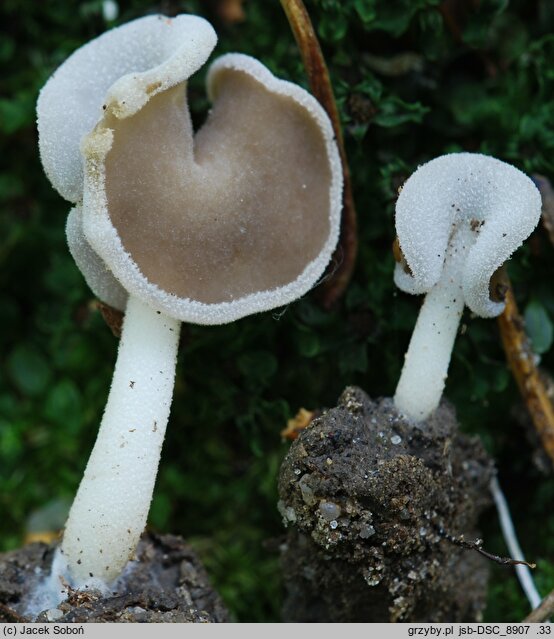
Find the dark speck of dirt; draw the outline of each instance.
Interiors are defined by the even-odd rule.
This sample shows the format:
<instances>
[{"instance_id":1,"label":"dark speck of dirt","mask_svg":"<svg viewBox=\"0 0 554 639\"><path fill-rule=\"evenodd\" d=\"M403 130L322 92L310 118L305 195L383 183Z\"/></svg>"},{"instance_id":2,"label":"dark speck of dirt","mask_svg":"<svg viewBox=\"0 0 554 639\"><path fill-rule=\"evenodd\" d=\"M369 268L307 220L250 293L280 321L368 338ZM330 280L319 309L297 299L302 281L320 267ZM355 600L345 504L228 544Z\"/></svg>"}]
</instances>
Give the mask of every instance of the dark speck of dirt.
<instances>
[{"instance_id":1,"label":"dark speck of dirt","mask_svg":"<svg viewBox=\"0 0 554 639\"><path fill-rule=\"evenodd\" d=\"M288 532L282 558L286 590L284 622L468 622L480 620L485 603L488 563L481 555L450 543L440 529L453 536L464 534L467 541L478 537L477 518L490 505L489 484L494 472L492 464L478 439L459 434L454 409L443 403L426 422L416 426L401 417L390 399L371 400L362 390L351 386L343 392L337 407L316 418L293 443L281 467L279 486L279 508Z\"/></svg>"},{"instance_id":2,"label":"dark speck of dirt","mask_svg":"<svg viewBox=\"0 0 554 639\"><path fill-rule=\"evenodd\" d=\"M137 559L122 579L123 583L117 585L113 596L106 597L95 591L71 591L67 600L61 603L56 608L41 612L34 621L64 623L111 622L131 623L138 622L162 623L166 622L193 623L230 622L229 615L218 595L210 585L207 574L190 546L178 536L145 534L137 549ZM34 543L12 552L0 555L0 622L23 622L31 620L24 615L26 597L34 588L38 581L49 573L55 547L40 543Z\"/></svg>"}]
</instances>

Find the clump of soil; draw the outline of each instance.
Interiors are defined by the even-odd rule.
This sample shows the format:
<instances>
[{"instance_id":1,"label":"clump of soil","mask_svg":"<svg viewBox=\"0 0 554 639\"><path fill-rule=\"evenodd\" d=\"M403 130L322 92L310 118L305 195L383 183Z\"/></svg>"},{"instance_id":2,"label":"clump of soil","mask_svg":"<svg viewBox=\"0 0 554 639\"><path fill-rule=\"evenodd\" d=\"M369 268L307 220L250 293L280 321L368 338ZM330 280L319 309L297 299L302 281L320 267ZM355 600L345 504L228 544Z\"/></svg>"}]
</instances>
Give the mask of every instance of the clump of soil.
<instances>
[{"instance_id":1,"label":"clump of soil","mask_svg":"<svg viewBox=\"0 0 554 639\"><path fill-rule=\"evenodd\" d=\"M96 591L71 591L67 600L52 609L43 611L34 619L29 618L25 613L30 595L40 581L49 574L55 549L54 545L34 543L12 552L0 555L0 622L19 622L30 621L63 623L106 622L185 622L196 623L229 621L229 615L217 593L212 589L205 571L191 547L178 536L145 534L137 549L137 561L133 562L116 584L112 596L107 597Z\"/></svg>"},{"instance_id":2,"label":"clump of soil","mask_svg":"<svg viewBox=\"0 0 554 639\"><path fill-rule=\"evenodd\" d=\"M447 537L465 535L466 540L477 539L477 518L490 503L489 483L493 474L493 465L478 440L459 433L453 408L443 403L425 423L415 426L400 415L389 398L372 401L362 390L351 386L343 392L337 407L316 418L293 443L281 467L279 486L279 509L289 530L282 559L286 589L284 620L300 622L386 622L393 621L444 622L478 621L485 604L488 564L480 554L453 544Z\"/></svg>"}]
</instances>

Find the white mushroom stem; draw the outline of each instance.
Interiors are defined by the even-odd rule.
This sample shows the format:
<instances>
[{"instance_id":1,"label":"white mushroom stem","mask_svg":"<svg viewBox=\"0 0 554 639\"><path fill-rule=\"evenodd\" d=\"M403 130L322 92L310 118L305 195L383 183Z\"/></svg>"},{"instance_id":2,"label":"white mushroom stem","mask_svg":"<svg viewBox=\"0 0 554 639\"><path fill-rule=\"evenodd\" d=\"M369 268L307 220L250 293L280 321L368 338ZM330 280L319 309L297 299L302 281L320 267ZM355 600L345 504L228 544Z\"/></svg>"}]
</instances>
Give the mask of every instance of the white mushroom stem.
<instances>
[{"instance_id":1,"label":"white mushroom stem","mask_svg":"<svg viewBox=\"0 0 554 639\"><path fill-rule=\"evenodd\" d=\"M464 298L462 286L463 266L473 239L469 225L464 224L453 232L449 243L441 277L437 284L428 292L421 308L405 359L404 365L394 398L395 406L406 416L416 421L424 420L439 404L444 388L454 343L464 306Z\"/></svg>"},{"instance_id":2,"label":"white mushroom stem","mask_svg":"<svg viewBox=\"0 0 554 639\"><path fill-rule=\"evenodd\" d=\"M97 439L67 521L61 550L67 563L70 580L75 587L83 587L93 579L108 583L117 577L133 554L147 519L173 394L180 322L156 311L132 295L128 300L116 366L110 392Z\"/></svg>"}]
</instances>

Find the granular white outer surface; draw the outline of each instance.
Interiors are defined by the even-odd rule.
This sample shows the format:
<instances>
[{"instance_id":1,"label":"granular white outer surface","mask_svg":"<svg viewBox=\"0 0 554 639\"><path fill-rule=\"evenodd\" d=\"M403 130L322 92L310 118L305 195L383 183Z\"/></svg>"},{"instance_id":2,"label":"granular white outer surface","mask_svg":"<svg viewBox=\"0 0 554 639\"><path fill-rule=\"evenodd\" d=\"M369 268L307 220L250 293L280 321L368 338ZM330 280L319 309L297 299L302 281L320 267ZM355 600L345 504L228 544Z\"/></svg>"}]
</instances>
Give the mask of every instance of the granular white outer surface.
<instances>
[{"instance_id":1,"label":"granular white outer surface","mask_svg":"<svg viewBox=\"0 0 554 639\"><path fill-rule=\"evenodd\" d=\"M80 151L82 137L91 131L102 116L104 106L111 102L123 113L139 108L150 96L187 79L205 63L216 43L217 37L211 25L204 19L196 16L182 15L172 18L156 15L138 19L106 32L78 49L55 71L40 93L37 105L37 120L41 159L46 173L53 185L63 197L72 202L81 201L83 189L83 164Z\"/></svg>"},{"instance_id":2,"label":"granular white outer surface","mask_svg":"<svg viewBox=\"0 0 554 639\"><path fill-rule=\"evenodd\" d=\"M438 406L444 387L454 341L464 305L481 317L494 317L502 312L504 304L490 299L489 287L492 275L528 237L540 219L541 199L538 190L529 178L514 167L493 158L478 154L460 153L440 157L422 166L407 180L398 198L396 210L396 228L400 246L408 268L401 264L395 266L395 283L403 290L410 293L427 293L406 356L405 362L394 398L397 408L415 421L422 421Z\"/></svg>"},{"instance_id":3,"label":"granular white outer surface","mask_svg":"<svg viewBox=\"0 0 554 639\"><path fill-rule=\"evenodd\" d=\"M330 121L319 103L299 86L276 79L259 61L235 53L216 61L208 76L208 91L214 98L214 108L194 141L186 99L186 80L205 62L217 40L212 27L200 17L151 17L140 19L106 33L78 50L58 69L41 92L37 107L41 158L48 177L62 195L76 204L68 219L67 235L72 255L92 290L105 302L126 312L113 381L98 437L70 513L50 586L60 573L76 588L113 582L133 554L147 518L172 397L180 321L217 325L292 302L313 287L325 270L338 239L342 198L342 168ZM195 172L195 207L172 194L191 195L179 179L164 181L166 177L189 177ZM233 291L228 280L231 262L244 280ZM181 254L187 253L189 270L173 272L167 265L178 264ZM215 241L224 259L214 266L207 260ZM196 172L176 163L177 156L194 158ZM216 168L205 180L202 174L212 159ZM210 189L217 191L214 202L207 202ZM244 105L238 127L237 108ZM176 123L164 116L176 112ZM241 220L252 224L252 235ZM280 226L272 223L278 214Z\"/></svg>"},{"instance_id":4,"label":"granular white outer surface","mask_svg":"<svg viewBox=\"0 0 554 639\"><path fill-rule=\"evenodd\" d=\"M454 224L467 223L475 228L473 242L463 266L463 287L465 304L478 315L485 317L497 316L503 311L503 304L491 301L489 297L489 283L494 271L502 265L530 234L540 220L541 200L538 190L530 178L511 165L485 155L469 153L456 153L439 157L421 166L404 184L396 205L396 230L402 252L413 275L406 274L400 264L395 267L395 283L404 291L416 294L428 292L438 281L441 276L448 242L451 237Z\"/></svg>"},{"instance_id":5,"label":"granular white outer surface","mask_svg":"<svg viewBox=\"0 0 554 639\"><path fill-rule=\"evenodd\" d=\"M453 346L464 307L463 289L460 278L462 265L468 253L471 230L463 226L456 235L456 242L449 243L444 267L439 281L427 294L421 308L405 359L404 365L394 398L397 408L412 419L419 421L424 420L437 406L443 393Z\"/></svg>"},{"instance_id":6,"label":"granular white outer surface","mask_svg":"<svg viewBox=\"0 0 554 639\"><path fill-rule=\"evenodd\" d=\"M70 570L69 576L77 587L81 587L94 578L108 583L116 578L132 555L145 526L151 500L172 399L180 323L152 309L136 298L129 297L113 380L98 436L68 518L61 548Z\"/></svg>"},{"instance_id":7,"label":"granular white outer surface","mask_svg":"<svg viewBox=\"0 0 554 639\"><path fill-rule=\"evenodd\" d=\"M100 300L114 308L124 312L129 294L115 278L106 265L89 244L84 235L81 205L77 205L71 211L67 218L66 229L66 235L70 252L80 270L83 274L88 285Z\"/></svg>"},{"instance_id":8,"label":"granular white outer surface","mask_svg":"<svg viewBox=\"0 0 554 639\"><path fill-rule=\"evenodd\" d=\"M238 175L229 188L235 190L236 184L244 184L244 203L252 201L252 193L261 188L277 200L292 186L278 181L280 167L276 164L289 162L288 171L292 165L297 183L304 175L325 190L325 204L310 212L312 216L320 216L321 224L313 230L314 236L324 224L328 230L314 257L306 259L299 273L281 285L258 289L228 301L209 303L189 297L181 297L145 276L133 256L127 252L112 218L107 193L106 168L114 145L113 118L128 118L132 125L133 114L114 112L109 106L105 118L83 142L82 149L85 159L85 185L83 207L83 226L86 239L127 291L174 318L197 324L222 324L255 313L285 305L299 298L314 286L325 270L338 240L342 205L342 168L331 124L325 112L315 98L298 86L276 78L258 60L239 54L229 54L215 61L208 75L208 94L214 94L219 75L235 73L237 87L241 86L240 77L245 75L275 101L276 118L286 103L296 118L302 116L306 130L317 131L318 146L325 150L325 175L314 181L312 167L306 164L293 164L296 153L293 140L288 158L279 156L272 172L264 168L258 175L255 162L245 175ZM273 214L276 222L288 221L287 233L294 233L296 219L307 217L305 213L289 208L267 212L266 208L258 210L249 211L250 219L268 225L267 236L276 235L270 224ZM202 235L222 236L220 251L226 252L225 236L213 217L201 210L188 232L191 236L199 227L199 242ZM263 262L263 255L257 255L262 262L258 268L275 271L281 267L285 272L291 262L285 243L281 252L275 251ZM246 137L238 142L242 152L251 148L253 154L264 152L264 167L272 152L271 145L260 150L256 139L250 139ZM242 254L246 261L238 268L248 277L248 258L252 251L263 251L261 246L249 247L246 234L244 248L233 249L234 256ZM152 203L149 225L172 224L162 216L162 203ZM248 107L255 118L257 93L253 91ZM217 282L223 271L218 267L207 276ZM271 134L273 122L268 118L265 135ZM280 142L280 131L276 129L274 142L276 149ZM171 203L171 207L187 207L187 201ZM171 227L160 229L160 236L172 232ZM175 166L165 174L180 169L176 154ZM156 163L153 158L151 168L145 167L144 171L154 171ZM163 192L163 198L170 197L169 189ZM153 147L151 156L156 157L158 150ZM206 200L210 199L210 193L206 190ZM217 153L217 147L208 152ZM195 250L203 250L201 244ZM232 166L235 171L241 166Z\"/></svg>"}]
</instances>

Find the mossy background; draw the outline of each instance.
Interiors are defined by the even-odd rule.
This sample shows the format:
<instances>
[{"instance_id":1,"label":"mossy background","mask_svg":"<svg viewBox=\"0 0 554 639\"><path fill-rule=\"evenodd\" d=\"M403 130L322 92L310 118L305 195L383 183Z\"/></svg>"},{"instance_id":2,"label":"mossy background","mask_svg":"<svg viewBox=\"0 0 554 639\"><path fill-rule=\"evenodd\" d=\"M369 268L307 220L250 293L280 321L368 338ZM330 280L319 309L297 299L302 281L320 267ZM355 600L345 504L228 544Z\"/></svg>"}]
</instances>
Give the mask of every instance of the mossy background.
<instances>
[{"instance_id":1,"label":"mossy background","mask_svg":"<svg viewBox=\"0 0 554 639\"><path fill-rule=\"evenodd\" d=\"M185 535L199 551L217 587L239 621L278 621L281 598L278 552L282 529L276 506L276 475L287 446L278 433L299 408L331 407L346 384L358 384L374 396L393 394L420 300L395 291L392 280L393 209L397 188L417 165L444 152L464 149L489 153L526 171L552 176L554 169L554 4L546 0L351 0L311 0L306 3L322 42L341 111L359 215L360 251L354 279L336 311L324 313L312 296L286 308L220 327L185 326L172 414L150 517L151 528ZM306 77L289 27L277 0L244 1L245 21L231 26L216 18L216 0L154 3L148 0L120 3L118 19L107 24L99 1L78 2L6 0L1 4L0 193L0 551L22 544L29 515L55 500L72 500L91 448L109 388L117 347L65 245L64 224L70 206L51 189L39 163L34 109L38 91L51 73L75 48L110 27L152 12L194 12L211 19L221 38L215 54L233 50L255 55L280 76L306 86ZM506 367L495 321L477 319L464 315L465 332L457 339L446 395L456 405L463 430L478 433L497 463L526 556L538 562L536 581L543 595L554 587L554 481L551 473L537 470L535 445L528 439L518 391ZM510 273L544 370L553 371L554 249L541 228L510 263ZM494 566L487 620L520 621L529 609L510 567ZM208 107L203 88L204 69L189 84L194 121L201 122ZM484 525L487 550L506 554L493 510ZM462 12L456 28L444 18ZM404 70L395 62L390 60L404 53Z\"/></svg>"}]
</instances>

